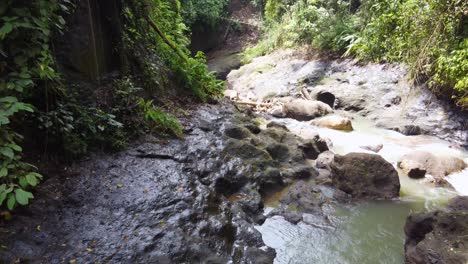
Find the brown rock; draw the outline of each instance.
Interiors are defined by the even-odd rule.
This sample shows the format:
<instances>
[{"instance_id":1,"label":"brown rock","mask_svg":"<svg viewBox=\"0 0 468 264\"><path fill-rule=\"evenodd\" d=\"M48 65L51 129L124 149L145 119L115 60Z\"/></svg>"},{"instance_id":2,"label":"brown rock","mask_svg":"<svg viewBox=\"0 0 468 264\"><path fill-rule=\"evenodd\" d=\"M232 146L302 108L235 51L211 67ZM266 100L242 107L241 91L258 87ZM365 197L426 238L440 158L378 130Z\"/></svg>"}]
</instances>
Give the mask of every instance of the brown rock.
<instances>
[{"instance_id":1,"label":"brown rock","mask_svg":"<svg viewBox=\"0 0 468 264\"><path fill-rule=\"evenodd\" d=\"M397 172L391 164L378 155L365 153L350 153L344 156L335 155L334 160L330 166L332 170L332 181L334 186L355 198L365 198L388 199L394 198L399 196L400 186L399 178Z\"/></svg>"}]
</instances>

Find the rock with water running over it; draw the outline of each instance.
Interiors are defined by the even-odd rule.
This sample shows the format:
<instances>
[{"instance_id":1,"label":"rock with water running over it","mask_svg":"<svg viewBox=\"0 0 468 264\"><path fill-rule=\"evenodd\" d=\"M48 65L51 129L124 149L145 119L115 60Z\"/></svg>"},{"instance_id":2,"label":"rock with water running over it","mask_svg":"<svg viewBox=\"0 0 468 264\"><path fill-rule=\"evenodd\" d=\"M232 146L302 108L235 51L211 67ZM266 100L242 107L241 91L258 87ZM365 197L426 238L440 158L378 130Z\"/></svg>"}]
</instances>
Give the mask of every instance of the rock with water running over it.
<instances>
[{"instance_id":1,"label":"rock with water running over it","mask_svg":"<svg viewBox=\"0 0 468 264\"><path fill-rule=\"evenodd\" d=\"M423 264L432 263L455 264L468 262L468 197L457 197L450 202L445 210L438 210L433 212L413 214L406 219L405 229L406 238L405 243L405 263L410 264Z\"/></svg>"},{"instance_id":2,"label":"rock with water running over it","mask_svg":"<svg viewBox=\"0 0 468 264\"><path fill-rule=\"evenodd\" d=\"M347 131L353 131L353 128L352 123L350 118L338 116L339 115L329 115L331 116L326 116L312 121L311 124L322 127L324 127L336 130Z\"/></svg>"},{"instance_id":3,"label":"rock with water running over it","mask_svg":"<svg viewBox=\"0 0 468 264\"><path fill-rule=\"evenodd\" d=\"M397 172L391 164L378 155L365 153L350 153L343 156L335 155L333 162L330 165L332 172L332 182L334 186L355 198L391 199L399 196L400 186L399 178Z\"/></svg>"},{"instance_id":4,"label":"rock with water running over it","mask_svg":"<svg viewBox=\"0 0 468 264\"><path fill-rule=\"evenodd\" d=\"M449 156L437 156L431 153L423 151L414 151L403 156L397 163L399 168L402 169L403 173L408 176L414 178L420 178L424 177L423 171L432 176L437 180L441 180L444 177L451 174L462 170L466 168L465 162L461 159L455 157Z\"/></svg>"}]
</instances>

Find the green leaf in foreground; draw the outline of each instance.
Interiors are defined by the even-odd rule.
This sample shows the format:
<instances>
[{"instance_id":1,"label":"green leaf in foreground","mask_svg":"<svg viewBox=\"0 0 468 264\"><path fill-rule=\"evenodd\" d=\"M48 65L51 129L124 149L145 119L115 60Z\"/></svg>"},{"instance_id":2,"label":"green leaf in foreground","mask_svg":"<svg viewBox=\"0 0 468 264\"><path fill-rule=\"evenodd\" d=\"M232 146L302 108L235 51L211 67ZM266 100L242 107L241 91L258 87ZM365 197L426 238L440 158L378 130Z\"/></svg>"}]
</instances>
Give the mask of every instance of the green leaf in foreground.
<instances>
[{"instance_id":1,"label":"green leaf in foreground","mask_svg":"<svg viewBox=\"0 0 468 264\"><path fill-rule=\"evenodd\" d=\"M32 193L25 191L21 189L16 189L15 192L15 197L17 202L21 205L26 205L29 203L29 199L35 198L34 197L32 194Z\"/></svg>"}]
</instances>

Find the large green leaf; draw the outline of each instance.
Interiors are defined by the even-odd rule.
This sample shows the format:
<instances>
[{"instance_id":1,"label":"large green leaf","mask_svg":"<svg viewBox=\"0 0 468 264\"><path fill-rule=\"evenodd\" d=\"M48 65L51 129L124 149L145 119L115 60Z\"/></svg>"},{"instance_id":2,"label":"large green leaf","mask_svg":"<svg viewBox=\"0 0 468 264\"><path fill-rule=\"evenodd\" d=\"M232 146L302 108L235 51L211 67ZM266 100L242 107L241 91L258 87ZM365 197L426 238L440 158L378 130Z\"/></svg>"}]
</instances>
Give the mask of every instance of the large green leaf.
<instances>
[{"instance_id":1,"label":"large green leaf","mask_svg":"<svg viewBox=\"0 0 468 264\"><path fill-rule=\"evenodd\" d=\"M34 187L35 186L38 184L38 179L34 176L36 175L29 173L31 174L26 175L26 179L28 184Z\"/></svg>"},{"instance_id":2,"label":"large green leaf","mask_svg":"<svg viewBox=\"0 0 468 264\"><path fill-rule=\"evenodd\" d=\"M3 177L7 176L8 174L8 169L5 167L1 168L0 169L0 178ZM1 192L1 188L0 190Z\"/></svg>"},{"instance_id":3,"label":"large green leaf","mask_svg":"<svg viewBox=\"0 0 468 264\"><path fill-rule=\"evenodd\" d=\"M4 97L0 98L0 103L13 103L18 102L18 99L16 97L10 96L6 96L8 97Z\"/></svg>"},{"instance_id":4,"label":"large green leaf","mask_svg":"<svg viewBox=\"0 0 468 264\"><path fill-rule=\"evenodd\" d=\"M7 22L7 23L4 24L0 29L0 40L5 38L7 34L9 34L13 29L13 24Z\"/></svg>"},{"instance_id":5,"label":"large green leaf","mask_svg":"<svg viewBox=\"0 0 468 264\"><path fill-rule=\"evenodd\" d=\"M0 149L0 154L9 158L12 159L14 158L14 152L11 148L7 147L3 147L1 148Z\"/></svg>"},{"instance_id":6,"label":"large green leaf","mask_svg":"<svg viewBox=\"0 0 468 264\"><path fill-rule=\"evenodd\" d=\"M8 195L7 206L9 210L13 210L16 204L16 202L15 195L11 193L9 194Z\"/></svg>"},{"instance_id":7,"label":"large green leaf","mask_svg":"<svg viewBox=\"0 0 468 264\"><path fill-rule=\"evenodd\" d=\"M25 191L22 189L16 189L15 192L15 197L17 202L22 205L26 205L29 203L29 199L30 199L34 198L33 194L29 192Z\"/></svg>"},{"instance_id":8,"label":"large green leaf","mask_svg":"<svg viewBox=\"0 0 468 264\"><path fill-rule=\"evenodd\" d=\"M6 198L8 193L6 191L6 184L2 184L1 186L0 184L0 206L1 206Z\"/></svg>"}]
</instances>

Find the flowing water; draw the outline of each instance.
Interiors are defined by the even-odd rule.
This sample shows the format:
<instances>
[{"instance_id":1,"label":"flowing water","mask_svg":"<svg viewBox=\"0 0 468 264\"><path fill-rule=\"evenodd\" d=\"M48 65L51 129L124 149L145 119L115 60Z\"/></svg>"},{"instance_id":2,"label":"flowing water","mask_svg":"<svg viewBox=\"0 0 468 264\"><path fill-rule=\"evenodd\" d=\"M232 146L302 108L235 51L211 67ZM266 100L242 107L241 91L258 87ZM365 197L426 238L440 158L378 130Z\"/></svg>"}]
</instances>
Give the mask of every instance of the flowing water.
<instances>
[{"instance_id":1,"label":"flowing water","mask_svg":"<svg viewBox=\"0 0 468 264\"><path fill-rule=\"evenodd\" d=\"M458 194L468 195L468 169L461 172L449 176L448 181L453 185L454 189L435 187L423 180L416 180L400 175L401 189L400 193L401 199L397 201L364 202L336 208L330 208L329 224L325 226L309 224L301 222L296 225L290 223L279 216L267 219L265 223L257 228L262 234L264 242L269 246L276 249L277 255L275 263L352 263L373 263L399 264L404 263L404 226L406 218L410 213L435 209L443 205L451 198ZM341 155L351 152L369 152L359 147L364 146L383 144L383 149L378 153L394 165L402 155L414 150L424 150L439 155L450 155L459 157L468 162L468 152L455 148L448 143L434 137L422 136L405 136L396 132L375 127L372 122L368 121L361 117L355 117L353 121L354 131L350 132L344 132L312 126L306 123L289 119L277 120L286 123L291 131L305 138L312 137L315 133L319 133L321 137L328 137L333 143L332 151ZM279 199L284 191L266 201L266 212L276 205L275 200Z\"/></svg>"}]
</instances>

